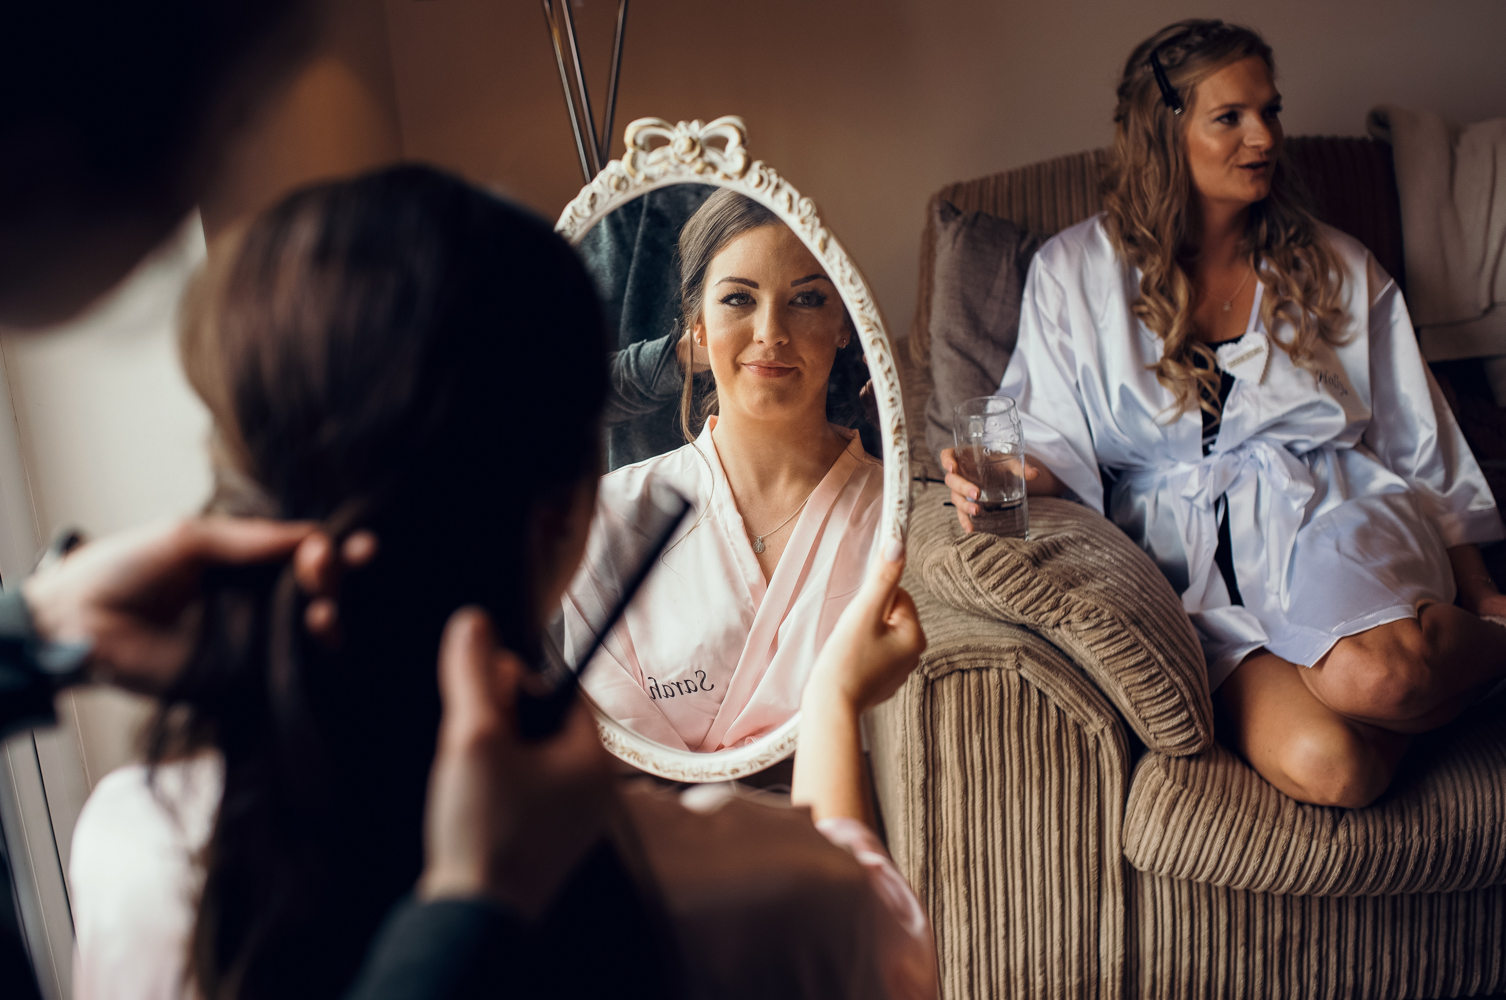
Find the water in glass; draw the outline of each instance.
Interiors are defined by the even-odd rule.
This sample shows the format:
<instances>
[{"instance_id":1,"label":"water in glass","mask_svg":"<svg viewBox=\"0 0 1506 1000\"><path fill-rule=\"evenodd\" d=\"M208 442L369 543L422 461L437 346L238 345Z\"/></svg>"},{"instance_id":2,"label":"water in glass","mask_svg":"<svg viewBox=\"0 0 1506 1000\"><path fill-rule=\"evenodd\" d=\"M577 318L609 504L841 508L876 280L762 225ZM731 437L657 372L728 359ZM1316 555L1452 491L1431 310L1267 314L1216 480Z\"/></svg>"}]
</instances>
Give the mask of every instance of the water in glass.
<instances>
[{"instance_id":1,"label":"water in glass","mask_svg":"<svg viewBox=\"0 0 1506 1000\"><path fill-rule=\"evenodd\" d=\"M956 407L954 429L959 470L963 476L978 487L978 513L970 516L976 530L1004 537L1028 538L1028 504L1024 477L1024 444L1014 400L994 395L967 400Z\"/></svg>"}]
</instances>

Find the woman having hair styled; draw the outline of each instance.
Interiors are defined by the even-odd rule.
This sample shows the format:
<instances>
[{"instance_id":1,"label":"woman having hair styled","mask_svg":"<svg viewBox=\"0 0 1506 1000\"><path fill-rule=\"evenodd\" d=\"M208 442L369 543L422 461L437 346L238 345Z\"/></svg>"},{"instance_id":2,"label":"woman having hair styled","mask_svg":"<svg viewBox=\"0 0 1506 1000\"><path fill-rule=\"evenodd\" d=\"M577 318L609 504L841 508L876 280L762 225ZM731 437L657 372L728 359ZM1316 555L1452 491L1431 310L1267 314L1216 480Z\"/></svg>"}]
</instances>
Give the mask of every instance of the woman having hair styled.
<instances>
[{"instance_id":1,"label":"woman having hair styled","mask_svg":"<svg viewBox=\"0 0 1506 1000\"><path fill-rule=\"evenodd\" d=\"M771 210L727 188L713 194L686 223L679 236L683 325L714 379L714 390L697 390L694 370L684 372L680 418L688 445L603 477L598 498L599 529L592 534L583 571L571 584L564 604L563 647L567 661L575 662L621 586L620 575L630 563L620 552L622 541L641 534L670 489L690 499L695 510L606 644L584 686L612 716L640 734L675 749L710 752L746 744L788 720L798 709L810 666L859 582L873 546L881 510L882 465L865 452L856 432L833 421L828 391L858 356L857 338L838 291L810 250Z\"/></svg>"},{"instance_id":2,"label":"woman having hair styled","mask_svg":"<svg viewBox=\"0 0 1506 1000\"><path fill-rule=\"evenodd\" d=\"M467 604L487 611L501 646L538 664L543 628L583 554L595 493L606 363L599 303L578 258L545 222L453 177L425 167L399 167L294 193L261 216L215 260L187 314L182 344L186 371L215 419L216 510L322 523L334 541L376 537L376 554L340 583L337 641L311 638L291 567L224 574L209 583L198 647L149 732L149 764L107 775L90 798L77 825L70 871L78 942L75 982L79 999L203 996L207 1000L336 997L349 986L380 923L424 868L424 801L440 718L434 654L449 616ZM695 986L695 957L682 954L667 905L674 893L637 845L672 836L650 820L668 815L685 846L715 859L719 844L695 842L698 826L662 805L623 808L541 913L524 913L527 946L501 976L506 995L677 995ZM828 727L795 794L819 819L864 821L856 714L900 684L924 645L908 598L894 590L902 564L897 555L869 580L866 622L816 668L809 709ZM829 872L835 852L851 899L872 899L874 878L834 845L860 841L804 825ZM852 958L819 943L801 956L811 968ZM568 397L542 385L537 371L573 370ZM858 989L885 978L877 960L853 971ZM839 935L876 926L866 911ZM590 719L577 704L573 732L590 731Z\"/></svg>"},{"instance_id":3,"label":"woman having hair styled","mask_svg":"<svg viewBox=\"0 0 1506 1000\"><path fill-rule=\"evenodd\" d=\"M1148 552L1178 590L1202 640L1223 738L1275 787L1302 801L1348 807L1366 806L1387 788L1411 736L1447 723L1506 675L1506 629L1481 617L1506 615L1506 602L1491 583L1476 545L1503 538L1496 503L1419 351L1400 291L1359 242L1315 220L1285 158L1272 51L1255 31L1219 21L1189 20L1170 25L1135 47L1119 85L1112 169L1105 183L1105 212L1059 234L1040 249L1027 280L1018 344L998 393L1017 399L1024 424L1030 492L1072 496L1104 511ZM948 450L943 457L960 519L967 528L977 493Z\"/></svg>"},{"instance_id":4,"label":"woman having hair styled","mask_svg":"<svg viewBox=\"0 0 1506 1000\"><path fill-rule=\"evenodd\" d=\"M538 656L540 597L581 542L593 489L604 365L578 367L572 405L551 407L551 420L536 419L546 402L522 375L602 352L599 306L571 251L540 220L438 172L409 167L297 192L267 212L215 260L188 304L181 351L189 380L211 411L217 487L211 510L323 523L338 542L358 528L381 539L377 558L342 584L338 649L306 638L290 567L211 581L199 645L148 734L153 791L173 806L188 839L204 845L201 870L184 870L178 890L197 910L139 908L127 938L90 939L89 926L116 888L91 861L94 830L129 829L151 802L128 777L93 797L80 820L74 867L80 935L80 996L124 996L153 985L130 980L142 967L173 978L187 959L189 983L204 997L333 997L351 979L377 926L396 899L412 888L422 862L422 814L439 715L434 653L448 615L465 604L487 610L502 644L527 660ZM549 337L509 336L548 326ZM123 976L111 961L137 961Z\"/></svg>"}]
</instances>

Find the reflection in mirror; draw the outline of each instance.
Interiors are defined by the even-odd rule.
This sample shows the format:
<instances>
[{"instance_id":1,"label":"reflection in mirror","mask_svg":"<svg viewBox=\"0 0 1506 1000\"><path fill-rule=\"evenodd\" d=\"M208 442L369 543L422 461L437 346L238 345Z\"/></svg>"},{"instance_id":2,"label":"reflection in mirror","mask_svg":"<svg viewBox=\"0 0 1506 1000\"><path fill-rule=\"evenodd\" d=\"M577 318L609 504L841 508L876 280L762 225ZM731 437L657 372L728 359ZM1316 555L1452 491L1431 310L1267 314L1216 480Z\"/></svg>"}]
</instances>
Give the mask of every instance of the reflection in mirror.
<instances>
[{"instance_id":1,"label":"reflection in mirror","mask_svg":"<svg viewBox=\"0 0 1506 1000\"><path fill-rule=\"evenodd\" d=\"M860 585L882 512L882 474L877 435L864 411L862 388L867 378L860 344L840 294L817 257L772 211L734 190L688 183L657 189L622 206L587 233L578 246L601 287L615 339L606 441L609 473L602 478L586 560L566 596L556 632L565 662L576 665L647 538L679 494L694 507L582 680L597 705L629 730L670 748L705 753L747 745L796 714L808 671L840 612Z\"/></svg>"}]
</instances>

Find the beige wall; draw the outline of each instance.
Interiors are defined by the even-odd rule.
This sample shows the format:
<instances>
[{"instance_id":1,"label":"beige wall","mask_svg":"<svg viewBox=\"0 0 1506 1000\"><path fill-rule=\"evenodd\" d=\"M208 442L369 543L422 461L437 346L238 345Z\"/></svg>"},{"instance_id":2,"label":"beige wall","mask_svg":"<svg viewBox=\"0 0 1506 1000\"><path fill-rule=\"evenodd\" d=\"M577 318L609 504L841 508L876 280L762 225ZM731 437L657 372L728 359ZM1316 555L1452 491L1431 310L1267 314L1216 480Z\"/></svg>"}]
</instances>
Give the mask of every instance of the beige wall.
<instances>
[{"instance_id":1,"label":"beige wall","mask_svg":"<svg viewBox=\"0 0 1506 1000\"><path fill-rule=\"evenodd\" d=\"M402 157L387 30L381 0L324 0L325 16L319 44L309 62L239 135L228 152L223 171L201 202L204 227L212 248L216 237L226 226L271 204L289 190L309 182L348 175Z\"/></svg>"},{"instance_id":2,"label":"beige wall","mask_svg":"<svg viewBox=\"0 0 1506 1000\"><path fill-rule=\"evenodd\" d=\"M918 240L927 196L946 183L1107 143L1114 82L1128 52L1144 36L1178 17L1209 16L1240 20L1263 31L1276 50L1289 133L1361 134L1367 108L1382 101L1431 108L1464 121L1506 115L1506 3L1490 0L1420 3L1415 0L1284 0L1234 7L1196 1L1002 3L988 0L743 0L639 0L631 6L616 134L632 118L651 115L673 120L739 114L748 122L751 152L777 168L817 204L872 283L893 333L907 331L915 293ZM582 183L540 7L536 0L386 0L404 151L505 189L553 219ZM604 80L616 0L577 0L574 5L594 81ZM605 84L595 81L592 96L600 102Z\"/></svg>"}]
</instances>

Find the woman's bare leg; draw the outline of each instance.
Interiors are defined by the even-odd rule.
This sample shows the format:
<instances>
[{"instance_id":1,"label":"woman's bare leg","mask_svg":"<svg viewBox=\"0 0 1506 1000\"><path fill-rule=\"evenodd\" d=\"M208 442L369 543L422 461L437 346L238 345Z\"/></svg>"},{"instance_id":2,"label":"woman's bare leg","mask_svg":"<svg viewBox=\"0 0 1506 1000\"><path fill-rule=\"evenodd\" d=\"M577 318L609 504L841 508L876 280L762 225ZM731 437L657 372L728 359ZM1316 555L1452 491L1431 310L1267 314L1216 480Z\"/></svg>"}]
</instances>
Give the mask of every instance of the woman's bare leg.
<instances>
[{"instance_id":1,"label":"woman's bare leg","mask_svg":"<svg viewBox=\"0 0 1506 1000\"><path fill-rule=\"evenodd\" d=\"M1341 639L1312 669L1297 666L1261 649L1246 659L1216 692L1223 738L1274 786L1299 801L1353 808L1368 805L1388 787L1411 735L1446 724L1506 676L1506 630L1455 606L1431 603L1420 608L1418 617L1390 623Z\"/></svg>"},{"instance_id":2,"label":"woman's bare leg","mask_svg":"<svg viewBox=\"0 0 1506 1000\"><path fill-rule=\"evenodd\" d=\"M1296 800L1322 805L1358 808L1372 803L1388 786L1411 737L1344 716L1321 702L1303 681L1309 670L1262 650L1248 656L1214 695L1220 714L1220 737L1275 787Z\"/></svg>"},{"instance_id":3,"label":"woman's bare leg","mask_svg":"<svg viewBox=\"0 0 1506 1000\"><path fill-rule=\"evenodd\" d=\"M1485 694L1506 675L1506 630L1453 605L1430 603L1420 607L1418 618L1395 621L1340 640L1312 669L1302 671L1301 678L1316 699L1342 716L1401 733L1421 733L1445 724Z\"/></svg>"}]
</instances>

